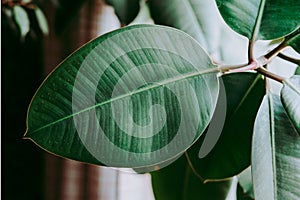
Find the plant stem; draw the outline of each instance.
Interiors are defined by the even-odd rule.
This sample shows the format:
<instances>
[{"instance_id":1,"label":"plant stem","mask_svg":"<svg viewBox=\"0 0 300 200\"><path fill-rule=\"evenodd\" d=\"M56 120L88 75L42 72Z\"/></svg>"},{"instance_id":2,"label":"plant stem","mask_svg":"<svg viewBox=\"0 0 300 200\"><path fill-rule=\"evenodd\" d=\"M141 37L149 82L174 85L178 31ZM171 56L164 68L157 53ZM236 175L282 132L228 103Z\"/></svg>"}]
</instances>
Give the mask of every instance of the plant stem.
<instances>
[{"instance_id":1,"label":"plant stem","mask_svg":"<svg viewBox=\"0 0 300 200\"><path fill-rule=\"evenodd\" d=\"M284 78L267 70L268 69L264 68L262 63L268 62L271 60L267 60L263 61L253 61L252 63L248 64L241 65L235 66L219 66L219 70L222 72L229 72L227 71L234 72L242 72L248 70L255 70L259 73L265 76L281 83L283 82Z\"/></svg>"},{"instance_id":2,"label":"plant stem","mask_svg":"<svg viewBox=\"0 0 300 200\"><path fill-rule=\"evenodd\" d=\"M250 64L253 60L254 55L253 54L254 43L250 40L249 39L248 46L248 64Z\"/></svg>"},{"instance_id":3,"label":"plant stem","mask_svg":"<svg viewBox=\"0 0 300 200\"><path fill-rule=\"evenodd\" d=\"M300 27L298 27L298 29L285 37L283 42L282 42L276 47L272 50L266 54L256 59L253 58L253 50L255 37L253 37L251 41L249 41L248 52L248 63L246 64L231 66L222 65L218 66L218 70L222 73L231 71L232 72L242 72L248 70L255 70L259 73L267 77L277 81L281 83L283 82L284 78L267 70L267 69L263 67L270 63L272 59L278 55L280 57L294 63L299 65L300 61L296 59L291 58L280 53L280 51L281 51L288 46L290 41L291 41L300 34ZM253 34L255 36L256 36L257 32L255 30Z\"/></svg>"},{"instance_id":4,"label":"plant stem","mask_svg":"<svg viewBox=\"0 0 300 200\"><path fill-rule=\"evenodd\" d=\"M296 31L293 32L286 36L285 37L283 41L284 42L282 42L275 48L265 55L264 57L269 60L273 58L279 54L281 50L288 46L289 46L289 42L291 41L300 34L300 27L298 27Z\"/></svg>"},{"instance_id":5,"label":"plant stem","mask_svg":"<svg viewBox=\"0 0 300 200\"><path fill-rule=\"evenodd\" d=\"M280 76L269 71L263 67L261 67L261 66L257 68L256 71L265 76L274 80L278 82L283 83L284 79L284 78Z\"/></svg>"},{"instance_id":6,"label":"plant stem","mask_svg":"<svg viewBox=\"0 0 300 200\"><path fill-rule=\"evenodd\" d=\"M277 56L281 50L283 50L286 46L287 48L287 43L285 41L285 40L276 47L268 53L265 55L263 56L268 60L270 60Z\"/></svg>"},{"instance_id":7,"label":"plant stem","mask_svg":"<svg viewBox=\"0 0 300 200\"><path fill-rule=\"evenodd\" d=\"M254 45L256 41L258 36L261 23L264 9L266 1L267 0L261 0L259 7L258 14L257 19L256 17L254 28L253 28L251 40L250 39L248 50L249 58L248 62L249 64L255 60L254 55Z\"/></svg>"},{"instance_id":8,"label":"plant stem","mask_svg":"<svg viewBox=\"0 0 300 200\"><path fill-rule=\"evenodd\" d=\"M224 73L230 71L232 71L240 69L239 71L241 72L243 70L240 70L249 66L249 64L242 64L240 65L233 65L235 66L229 65L219 65L218 68L220 72Z\"/></svg>"},{"instance_id":9,"label":"plant stem","mask_svg":"<svg viewBox=\"0 0 300 200\"><path fill-rule=\"evenodd\" d=\"M288 43L297 37L300 33L300 26L298 26L296 30L288 35L286 36L285 37L285 42Z\"/></svg>"},{"instance_id":10,"label":"plant stem","mask_svg":"<svg viewBox=\"0 0 300 200\"><path fill-rule=\"evenodd\" d=\"M298 65L300 65L300 59L297 59L293 58L281 53L279 53L278 56L279 57L283 59Z\"/></svg>"}]
</instances>

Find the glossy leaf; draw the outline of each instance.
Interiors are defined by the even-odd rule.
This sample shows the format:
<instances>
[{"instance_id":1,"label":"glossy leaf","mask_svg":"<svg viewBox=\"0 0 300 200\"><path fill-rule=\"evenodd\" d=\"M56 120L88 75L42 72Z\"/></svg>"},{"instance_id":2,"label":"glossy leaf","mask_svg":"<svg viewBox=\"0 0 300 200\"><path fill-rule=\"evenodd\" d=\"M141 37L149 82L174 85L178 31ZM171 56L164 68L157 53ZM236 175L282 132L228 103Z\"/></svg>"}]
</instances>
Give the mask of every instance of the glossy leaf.
<instances>
[{"instance_id":1,"label":"glossy leaf","mask_svg":"<svg viewBox=\"0 0 300 200\"><path fill-rule=\"evenodd\" d=\"M152 179L152 186L154 194L156 199L171 200L179 200L186 199L190 200L197 199L205 200L218 199L222 200L227 198L228 199L233 199L228 197L231 195L230 190L236 186L236 182L230 179L224 181L203 183L193 172L186 159L184 155L174 163L160 170L151 173Z\"/></svg>"},{"instance_id":2,"label":"glossy leaf","mask_svg":"<svg viewBox=\"0 0 300 200\"><path fill-rule=\"evenodd\" d=\"M192 0L148 0L151 13L155 23L174 27L186 32L197 40L201 45L212 57L217 63L235 64L239 63L243 63L247 61L247 41L243 40L240 36L234 33L224 22L219 13L216 5L214 1Z\"/></svg>"},{"instance_id":3,"label":"glossy leaf","mask_svg":"<svg viewBox=\"0 0 300 200\"><path fill-rule=\"evenodd\" d=\"M136 168L155 165L178 156L188 148L202 133L207 126L212 116L215 106L218 93L218 80L215 73L217 69L196 41L182 31L155 25L135 25L111 32L92 41L84 46L64 61L45 81L34 96L29 109L27 123L28 129L26 135L43 148L61 156L90 163L103 164L116 167L129 167Z\"/></svg>"},{"instance_id":4,"label":"glossy leaf","mask_svg":"<svg viewBox=\"0 0 300 200\"><path fill-rule=\"evenodd\" d=\"M252 147L252 169L255 199L260 200L268 199L272 200L283 199L295 200L300 198L300 138L291 123L280 101L280 99L277 95L267 94L264 99L258 113L255 123Z\"/></svg>"},{"instance_id":5,"label":"glossy leaf","mask_svg":"<svg viewBox=\"0 0 300 200\"><path fill-rule=\"evenodd\" d=\"M219 9L222 16L228 25L234 30L238 33L243 35L251 39L264 39L266 40L278 38L284 36L288 34L297 28L300 24L300 1L296 0L216 0Z\"/></svg>"},{"instance_id":6,"label":"glossy leaf","mask_svg":"<svg viewBox=\"0 0 300 200\"><path fill-rule=\"evenodd\" d=\"M121 23L121 24L126 25L130 23L135 19L139 12L140 8L140 0L106 0L106 2L110 5L114 7L116 15L117 15Z\"/></svg>"},{"instance_id":7,"label":"glossy leaf","mask_svg":"<svg viewBox=\"0 0 300 200\"><path fill-rule=\"evenodd\" d=\"M225 106L227 107L226 118L224 126L222 130L221 135L216 144L208 155L203 158L199 159L199 151L203 145L203 141L206 135L202 136L199 141L188 150L188 153L195 168L204 179L222 179L234 176L240 173L250 165L251 149L251 142L253 126L257 111L264 95L264 82L259 75L252 73L235 73L221 76L224 83L226 94L221 94L222 90L220 87L221 98L219 97L216 110L221 109ZM209 132L209 134L219 134L216 132ZM222 121L220 121L219 126L222 126Z\"/></svg>"},{"instance_id":8,"label":"glossy leaf","mask_svg":"<svg viewBox=\"0 0 300 200\"><path fill-rule=\"evenodd\" d=\"M293 122L294 126L299 134L300 136L300 75L296 75L292 77L285 80L283 84L283 87L281 91L281 97L283 105L291 121Z\"/></svg>"}]
</instances>

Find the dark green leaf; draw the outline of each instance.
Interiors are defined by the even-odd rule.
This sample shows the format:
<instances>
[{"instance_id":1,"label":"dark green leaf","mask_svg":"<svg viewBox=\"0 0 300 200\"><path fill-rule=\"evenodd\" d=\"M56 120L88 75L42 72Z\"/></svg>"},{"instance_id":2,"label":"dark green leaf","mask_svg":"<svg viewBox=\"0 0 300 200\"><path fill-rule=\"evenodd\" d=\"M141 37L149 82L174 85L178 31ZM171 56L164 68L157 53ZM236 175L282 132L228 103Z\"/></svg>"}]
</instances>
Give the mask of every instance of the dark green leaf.
<instances>
[{"instance_id":1,"label":"dark green leaf","mask_svg":"<svg viewBox=\"0 0 300 200\"><path fill-rule=\"evenodd\" d=\"M180 200L184 199L193 200L193 199L198 200L198 199L205 200L223 200L229 197L229 192L236 182L229 180L214 182L203 183L192 171L184 155L182 157L172 164L160 170L151 173L153 190L156 199L171 200Z\"/></svg>"},{"instance_id":2,"label":"dark green leaf","mask_svg":"<svg viewBox=\"0 0 300 200\"><path fill-rule=\"evenodd\" d=\"M294 75L293 77L289 78L284 81L282 90L281 91L281 97L283 105L287 113L294 125L294 126L299 134L300 134L300 75Z\"/></svg>"},{"instance_id":3,"label":"dark green leaf","mask_svg":"<svg viewBox=\"0 0 300 200\"><path fill-rule=\"evenodd\" d=\"M225 123L220 137L210 153L203 158L199 159L199 151L203 145L203 141L206 135L203 135L188 152L195 168L204 179L221 179L233 176L238 174L248 167L250 164L251 146L251 142L253 126L256 114L264 94L264 82L259 75L252 73L235 73L221 76L224 83L226 93L222 94L222 88L220 89L221 99L220 96L215 110L224 109L224 106L227 106L227 111ZM222 121L219 121L219 123L212 126L222 126ZM218 134L218 132L209 132L206 134Z\"/></svg>"},{"instance_id":4,"label":"dark green leaf","mask_svg":"<svg viewBox=\"0 0 300 200\"><path fill-rule=\"evenodd\" d=\"M231 30L226 25L219 14L218 10L214 1L192 0L149 0L149 5L151 13L155 23L174 27L183 30L196 39L208 52L217 63L225 62L234 64L245 62L247 54L247 42L240 37Z\"/></svg>"},{"instance_id":5,"label":"dark green leaf","mask_svg":"<svg viewBox=\"0 0 300 200\"><path fill-rule=\"evenodd\" d=\"M255 123L252 147L252 169L253 179L255 198L259 200L269 199L271 200L284 199L295 200L300 198L300 138L291 123L280 101L280 99L277 95L267 94L264 99L258 113Z\"/></svg>"},{"instance_id":6,"label":"dark green leaf","mask_svg":"<svg viewBox=\"0 0 300 200\"><path fill-rule=\"evenodd\" d=\"M121 24L126 25L130 23L135 19L139 12L140 8L140 0L106 0L106 2L114 7L116 15L117 15L121 23Z\"/></svg>"},{"instance_id":7,"label":"dark green leaf","mask_svg":"<svg viewBox=\"0 0 300 200\"><path fill-rule=\"evenodd\" d=\"M26 136L32 139L39 145L49 151L62 156L86 162L98 164L103 163L110 166L129 167L142 167L155 165L177 156L186 150L202 133L207 126L212 116L215 106L218 93L218 81L216 74L217 68L212 64L210 59L195 40L183 32L176 29L154 25L135 25L114 31L98 38L87 44L64 61L45 81L34 96L29 109L27 123L28 130Z\"/></svg>"},{"instance_id":8,"label":"dark green leaf","mask_svg":"<svg viewBox=\"0 0 300 200\"><path fill-rule=\"evenodd\" d=\"M219 9L222 16L226 22L232 29L241 34L251 39L257 40L258 39L263 39L267 40L282 37L288 34L297 28L300 24L300 0L216 0Z\"/></svg>"}]
</instances>

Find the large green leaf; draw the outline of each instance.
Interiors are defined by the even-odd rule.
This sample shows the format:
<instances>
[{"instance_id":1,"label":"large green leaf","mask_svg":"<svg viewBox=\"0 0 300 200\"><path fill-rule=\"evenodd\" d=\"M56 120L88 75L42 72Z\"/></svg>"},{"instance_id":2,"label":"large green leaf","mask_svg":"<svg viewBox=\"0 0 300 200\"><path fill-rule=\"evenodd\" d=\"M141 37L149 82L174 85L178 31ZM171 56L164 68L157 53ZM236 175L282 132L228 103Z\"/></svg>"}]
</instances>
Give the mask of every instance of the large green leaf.
<instances>
[{"instance_id":1,"label":"large green leaf","mask_svg":"<svg viewBox=\"0 0 300 200\"><path fill-rule=\"evenodd\" d=\"M264 99L258 113L255 123L252 147L252 170L255 198L258 200L265 199L271 200L284 199L295 200L300 198L300 138L291 123L280 101L280 99L277 95L267 94Z\"/></svg>"},{"instance_id":2,"label":"large green leaf","mask_svg":"<svg viewBox=\"0 0 300 200\"><path fill-rule=\"evenodd\" d=\"M115 10L115 12L119 19L121 23L121 24L125 25L128 24L133 21L138 14L139 12L140 6L139 2L141 1L139 0L105 0L108 4L113 6Z\"/></svg>"},{"instance_id":3,"label":"large green leaf","mask_svg":"<svg viewBox=\"0 0 300 200\"><path fill-rule=\"evenodd\" d=\"M300 24L300 0L216 0L219 9L222 16L226 22L232 29L241 34L251 39L273 39L281 37L288 34L297 28Z\"/></svg>"},{"instance_id":4,"label":"large green leaf","mask_svg":"<svg viewBox=\"0 0 300 200\"><path fill-rule=\"evenodd\" d=\"M156 199L171 200L181 200L186 199L191 200L195 199L208 200L214 199L218 200L231 199L233 198L229 198L230 193L230 189L236 184L231 179L217 182L212 182L204 183L194 174L185 157L183 156L172 164L160 170L151 173L153 190Z\"/></svg>"},{"instance_id":5,"label":"large green leaf","mask_svg":"<svg viewBox=\"0 0 300 200\"><path fill-rule=\"evenodd\" d=\"M193 37L200 43L203 48L205 48L215 61L219 63L233 64L242 63L247 61L247 42L237 34L234 33L224 22L219 13L216 5L214 1L192 0L148 0L151 13L155 23L174 27L183 30Z\"/></svg>"},{"instance_id":6,"label":"large green leaf","mask_svg":"<svg viewBox=\"0 0 300 200\"><path fill-rule=\"evenodd\" d=\"M98 164L102 163L110 166L129 167L138 167L151 166L177 156L187 149L201 134L207 126L212 116L215 106L218 93L218 80L215 73L217 69L196 41L182 31L171 28L154 25L135 25L108 33L90 42L69 57L54 71L48 77L36 93L31 103L28 113L27 125L28 129L26 135L43 148L58 155L86 162Z\"/></svg>"},{"instance_id":7,"label":"large green leaf","mask_svg":"<svg viewBox=\"0 0 300 200\"><path fill-rule=\"evenodd\" d=\"M225 94L222 94L222 90L220 88L220 96L217 104L216 111L219 109L224 109L225 105L227 107L226 118L225 122L220 120L214 125L209 126L222 126L222 122L225 123L221 133L221 135L216 144L208 155L201 155L203 146L205 146L204 141L208 134L213 135L219 134L218 131L209 131L187 151L195 168L204 179L221 179L237 175L250 165L251 149L251 142L253 126L256 114L264 94L264 82L260 76L254 73L235 73L233 74L228 74L221 77L225 87ZM212 121L214 121L214 115Z\"/></svg>"},{"instance_id":8,"label":"large green leaf","mask_svg":"<svg viewBox=\"0 0 300 200\"><path fill-rule=\"evenodd\" d=\"M281 97L283 105L287 113L294 125L294 126L299 134L300 134L300 75L294 75L293 77L289 78L284 81L282 90L281 91Z\"/></svg>"}]
</instances>

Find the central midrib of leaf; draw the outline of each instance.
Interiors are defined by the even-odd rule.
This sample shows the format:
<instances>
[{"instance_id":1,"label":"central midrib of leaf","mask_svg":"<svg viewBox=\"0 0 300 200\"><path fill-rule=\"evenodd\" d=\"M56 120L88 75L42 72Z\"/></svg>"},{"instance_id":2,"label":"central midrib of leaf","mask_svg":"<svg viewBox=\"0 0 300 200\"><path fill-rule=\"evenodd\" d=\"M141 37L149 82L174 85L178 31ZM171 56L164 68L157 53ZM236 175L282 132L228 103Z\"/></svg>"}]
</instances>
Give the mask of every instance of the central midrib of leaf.
<instances>
[{"instance_id":1,"label":"central midrib of leaf","mask_svg":"<svg viewBox=\"0 0 300 200\"><path fill-rule=\"evenodd\" d=\"M270 123L270 127L271 145L272 167L273 177L274 199L277 199L277 180L276 175L277 177L276 171L276 167L275 142L275 126L274 121L275 123L274 108L274 104L271 93L270 95L269 93L268 97L269 111Z\"/></svg>"},{"instance_id":2,"label":"central midrib of leaf","mask_svg":"<svg viewBox=\"0 0 300 200\"><path fill-rule=\"evenodd\" d=\"M236 108L231 116L232 116L233 119L233 117L243 105L245 102L248 96L258 81L259 81L260 77L259 74L252 83L248 89L244 94L240 102Z\"/></svg>"},{"instance_id":3,"label":"central midrib of leaf","mask_svg":"<svg viewBox=\"0 0 300 200\"><path fill-rule=\"evenodd\" d=\"M284 80L284 83L289 87L296 93L300 96L300 90L298 90L296 86L295 86L288 78Z\"/></svg>"},{"instance_id":4,"label":"central midrib of leaf","mask_svg":"<svg viewBox=\"0 0 300 200\"><path fill-rule=\"evenodd\" d=\"M133 95L152 89L162 86L180 81L202 75L215 72L219 72L219 68L217 67L213 67L215 68L211 68L204 70L186 74L185 75L179 76L164 80L160 82L156 82L155 84L149 85L131 92L115 97L103 102L94 105L86 108L77 112L71 114L62 118L45 125L35 130L31 131L27 130L28 131L24 134L26 135L30 132L31 134L39 131L43 129L51 126L65 120L70 118L76 115L78 115L82 113L96 108L104 105L130 96Z\"/></svg>"},{"instance_id":5,"label":"central midrib of leaf","mask_svg":"<svg viewBox=\"0 0 300 200\"><path fill-rule=\"evenodd\" d=\"M256 39L259 32L260 27L262 18L265 5L266 0L262 0L259 6L258 14L256 19L255 20L254 28L252 33L251 42L254 43Z\"/></svg>"}]
</instances>

